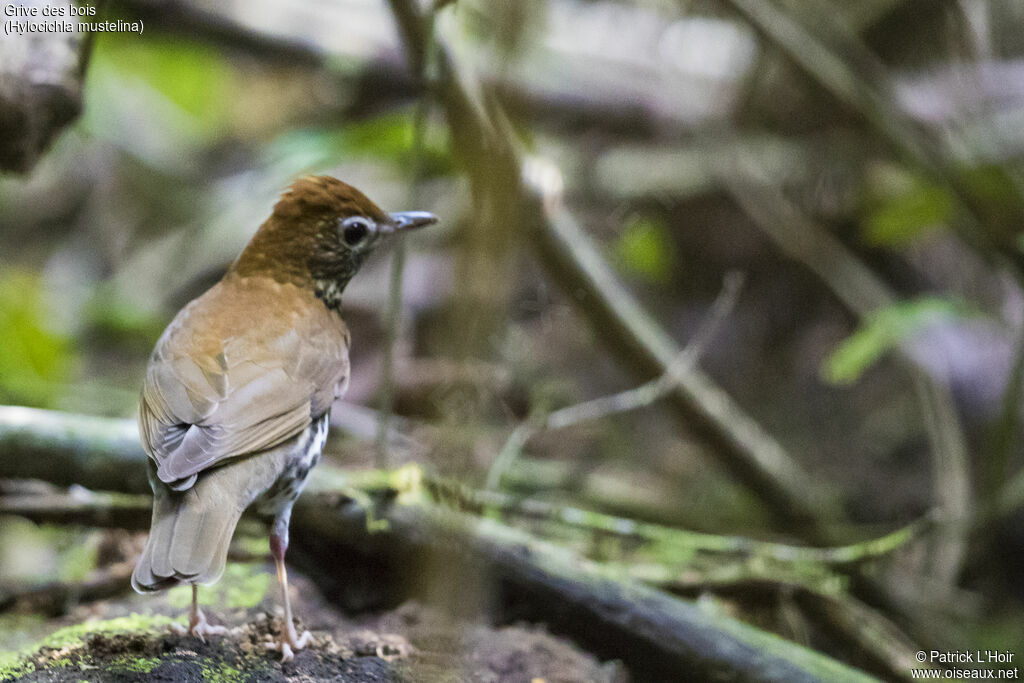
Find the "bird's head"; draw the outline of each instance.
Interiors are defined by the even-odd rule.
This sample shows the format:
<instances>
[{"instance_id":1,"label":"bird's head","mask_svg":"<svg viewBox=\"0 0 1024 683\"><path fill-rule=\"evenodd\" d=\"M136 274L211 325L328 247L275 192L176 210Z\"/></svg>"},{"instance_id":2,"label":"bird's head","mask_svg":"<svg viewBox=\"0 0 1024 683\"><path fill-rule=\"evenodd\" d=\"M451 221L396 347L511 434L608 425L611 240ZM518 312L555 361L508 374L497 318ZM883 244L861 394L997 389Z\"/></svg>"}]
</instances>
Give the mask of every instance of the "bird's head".
<instances>
[{"instance_id":1,"label":"bird's head","mask_svg":"<svg viewBox=\"0 0 1024 683\"><path fill-rule=\"evenodd\" d=\"M272 215L261 227L232 268L232 272L241 276L263 275L279 281L313 288L329 307L338 308L341 293L367 257L387 236L435 223L438 219L432 214L420 211L386 213L354 187L330 176L310 176L294 182L275 206Z\"/></svg>"}]
</instances>

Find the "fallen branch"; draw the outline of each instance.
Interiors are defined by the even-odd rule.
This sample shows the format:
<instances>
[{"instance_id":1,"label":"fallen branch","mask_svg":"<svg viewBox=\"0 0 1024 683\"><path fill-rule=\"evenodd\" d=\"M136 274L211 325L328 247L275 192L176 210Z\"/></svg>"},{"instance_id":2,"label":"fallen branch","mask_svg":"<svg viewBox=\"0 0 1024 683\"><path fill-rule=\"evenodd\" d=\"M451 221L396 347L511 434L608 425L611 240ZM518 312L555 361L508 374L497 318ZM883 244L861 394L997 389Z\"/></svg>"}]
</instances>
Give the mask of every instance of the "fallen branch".
<instances>
[{"instance_id":1,"label":"fallen branch","mask_svg":"<svg viewBox=\"0 0 1024 683\"><path fill-rule=\"evenodd\" d=\"M786 582L752 573L718 571L710 573L692 572L651 584L678 594L689 596L712 595L739 600L741 604L749 600L762 604L768 599L783 600L795 603L803 614L822 630L857 654L859 664L888 680L908 680L912 670L932 667L916 661L913 655L921 648L909 639L897 626L880 613L841 591L817 588L803 583Z\"/></svg>"},{"instance_id":2,"label":"fallen branch","mask_svg":"<svg viewBox=\"0 0 1024 683\"><path fill-rule=\"evenodd\" d=\"M134 422L126 419L103 418L0 405L0 479L34 479L72 488L68 493L45 487L11 487L0 496L0 514L16 514L40 521L122 527L131 529L147 527L150 510L149 487L145 480L145 457L138 444ZM783 560L798 559L829 564L853 564L888 553L918 536L932 521L923 519L878 539L832 548L803 548L748 539L690 532L537 501L524 501L499 492L478 491L439 480L427 480L428 486L459 508L481 511L488 508L530 517L547 516L567 524L661 541L672 540L685 546L720 552L760 553ZM309 491L383 490L392 486L390 474L380 471L346 473L325 465L315 469Z\"/></svg>"},{"instance_id":3,"label":"fallen branch","mask_svg":"<svg viewBox=\"0 0 1024 683\"><path fill-rule=\"evenodd\" d=\"M149 529L153 501L149 495L102 492L95 492L76 486L66 493L58 491L39 495L25 494L0 496L0 515L13 515L20 516L38 523L73 524L94 527L140 530Z\"/></svg>"},{"instance_id":4,"label":"fallen branch","mask_svg":"<svg viewBox=\"0 0 1024 683\"><path fill-rule=\"evenodd\" d=\"M54 582L27 589L0 593L0 613L12 609L51 617L66 614L71 606L85 602L107 599L130 591L130 578L135 562L121 562L92 572L85 580L70 582Z\"/></svg>"},{"instance_id":5,"label":"fallen branch","mask_svg":"<svg viewBox=\"0 0 1024 683\"><path fill-rule=\"evenodd\" d=\"M493 520L459 512L432 503L420 482L406 469L395 472L396 498L375 512L387 523L387 531L369 534L362 511L353 505L336 506L336 496L325 494L299 499L292 522L294 537L318 538L317 551L337 558L338 553L365 552L369 549L401 558L395 562L409 572L409 580L434 558L452 571L453 563L466 563L497 580L502 604L515 604L517 618L535 618L583 642L601 656L623 659L638 679L662 679L666 678L813 681L870 680L868 676L812 651L726 617L705 612L695 606L622 577L569 551Z\"/></svg>"},{"instance_id":6,"label":"fallen branch","mask_svg":"<svg viewBox=\"0 0 1024 683\"><path fill-rule=\"evenodd\" d=\"M149 493L150 489L146 476L146 457L141 447L135 423L131 420L80 415L14 406L0 406L0 478L15 479L39 479L63 486L77 485L90 489L137 493Z\"/></svg>"},{"instance_id":7,"label":"fallen branch","mask_svg":"<svg viewBox=\"0 0 1024 683\"><path fill-rule=\"evenodd\" d=\"M713 456L794 531L812 540L827 542L831 537L829 525L843 519L834 495L812 478L782 446L703 372L695 369L681 378L670 398L680 417L695 434L707 443ZM589 238L566 210L554 208L540 227L542 257L548 262L548 271L562 283L567 290L583 292L586 303L582 309L598 333L646 372L662 376L682 351L618 281Z\"/></svg>"}]
</instances>

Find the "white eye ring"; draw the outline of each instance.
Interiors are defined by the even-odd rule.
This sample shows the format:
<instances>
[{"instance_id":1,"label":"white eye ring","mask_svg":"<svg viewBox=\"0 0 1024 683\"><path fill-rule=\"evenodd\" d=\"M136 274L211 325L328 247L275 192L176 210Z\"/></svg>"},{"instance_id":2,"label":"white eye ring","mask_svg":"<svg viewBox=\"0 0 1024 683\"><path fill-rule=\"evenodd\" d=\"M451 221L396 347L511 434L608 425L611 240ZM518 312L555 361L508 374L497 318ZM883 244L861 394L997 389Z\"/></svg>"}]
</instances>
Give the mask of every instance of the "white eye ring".
<instances>
[{"instance_id":1,"label":"white eye ring","mask_svg":"<svg viewBox=\"0 0 1024 683\"><path fill-rule=\"evenodd\" d=\"M342 221L340 225L340 230L341 238L346 246L354 248L364 243L369 236L373 231L373 223L364 217L358 216L352 216Z\"/></svg>"}]
</instances>

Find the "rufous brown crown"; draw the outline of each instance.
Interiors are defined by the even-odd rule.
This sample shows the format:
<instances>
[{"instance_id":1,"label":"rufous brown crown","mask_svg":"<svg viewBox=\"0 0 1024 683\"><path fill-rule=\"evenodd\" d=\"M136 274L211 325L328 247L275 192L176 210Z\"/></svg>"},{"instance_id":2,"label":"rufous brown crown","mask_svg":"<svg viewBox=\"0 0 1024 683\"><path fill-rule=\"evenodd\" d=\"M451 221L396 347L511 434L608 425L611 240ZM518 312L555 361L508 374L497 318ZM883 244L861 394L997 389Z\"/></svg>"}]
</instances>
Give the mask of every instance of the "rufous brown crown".
<instances>
[{"instance_id":1,"label":"rufous brown crown","mask_svg":"<svg viewBox=\"0 0 1024 683\"><path fill-rule=\"evenodd\" d=\"M269 277L279 282L322 290L328 282L340 291L358 269L369 250L353 251L339 239L338 227L341 221L356 216L365 217L380 225L389 223L392 218L356 188L330 176L310 176L295 181L283 194L274 207L272 215L264 222L229 272L240 277L259 276Z\"/></svg>"}]
</instances>

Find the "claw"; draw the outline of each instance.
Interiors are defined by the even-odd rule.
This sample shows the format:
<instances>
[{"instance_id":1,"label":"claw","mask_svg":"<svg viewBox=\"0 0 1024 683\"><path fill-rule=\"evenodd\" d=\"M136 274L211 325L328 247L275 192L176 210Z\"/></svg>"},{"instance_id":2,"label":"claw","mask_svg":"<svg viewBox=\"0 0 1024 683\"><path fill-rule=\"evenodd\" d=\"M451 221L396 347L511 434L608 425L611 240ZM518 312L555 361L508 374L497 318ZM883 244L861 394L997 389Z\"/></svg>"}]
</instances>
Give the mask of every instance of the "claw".
<instances>
[{"instance_id":1,"label":"claw","mask_svg":"<svg viewBox=\"0 0 1024 683\"><path fill-rule=\"evenodd\" d=\"M304 631L297 641L294 646L298 649L301 649L307 646L312 640L312 634L308 631Z\"/></svg>"},{"instance_id":2,"label":"claw","mask_svg":"<svg viewBox=\"0 0 1024 683\"><path fill-rule=\"evenodd\" d=\"M276 639L268 634L265 645L267 650L280 651L282 655L281 659L282 663L292 661L296 651L300 650L309 645L312 640L312 634L308 631L303 631L302 636L297 635L293 625L291 628L283 627L280 637Z\"/></svg>"},{"instance_id":3,"label":"claw","mask_svg":"<svg viewBox=\"0 0 1024 683\"><path fill-rule=\"evenodd\" d=\"M197 610L195 616L190 616L188 628L178 623L172 623L169 628L175 635L184 636L190 634L205 643L205 636L210 635L221 635L227 633L227 628L223 626L209 624L201 610Z\"/></svg>"}]
</instances>

